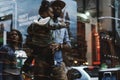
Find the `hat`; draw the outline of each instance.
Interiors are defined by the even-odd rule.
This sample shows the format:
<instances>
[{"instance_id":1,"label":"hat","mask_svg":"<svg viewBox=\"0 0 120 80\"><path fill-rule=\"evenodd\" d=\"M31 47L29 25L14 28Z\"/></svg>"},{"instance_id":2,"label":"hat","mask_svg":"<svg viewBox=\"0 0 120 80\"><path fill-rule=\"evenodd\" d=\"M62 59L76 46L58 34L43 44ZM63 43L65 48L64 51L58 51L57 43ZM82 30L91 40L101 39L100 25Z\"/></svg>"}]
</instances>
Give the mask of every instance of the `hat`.
<instances>
[{"instance_id":1,"label":"hat","mask_svg":"<svg viewBox=\"0 0 120 80\"><path fill-rule=\"evenodd\" d=\"M52 2L51 1L51 6L54 7L55 6L59 6L63 9L65 6L66 5L65 2L64 2L60 0L56 0Z\"/></svg>"}]
</instances>

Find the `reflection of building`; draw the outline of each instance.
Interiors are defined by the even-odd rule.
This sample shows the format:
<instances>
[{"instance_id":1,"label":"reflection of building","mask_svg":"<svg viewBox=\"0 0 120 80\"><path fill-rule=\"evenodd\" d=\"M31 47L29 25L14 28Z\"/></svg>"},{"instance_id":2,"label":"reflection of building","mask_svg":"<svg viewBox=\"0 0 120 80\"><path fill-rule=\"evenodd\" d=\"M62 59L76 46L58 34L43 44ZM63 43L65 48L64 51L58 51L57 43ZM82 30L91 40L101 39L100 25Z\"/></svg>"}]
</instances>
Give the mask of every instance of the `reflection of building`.
<instances>
[{"instance_id":1,"label":"reflection of building","mask_svg":"<svg viewBox=\"0 0 120 80\"><path fill-rule=\"evenodd\" d=\"M18 27L17 26L17 15L16 17L17 13L17 7L16 0L0 0L0 17L12 14L13 24L14 28Z\"/></svg>"},{"instance_id":2,"label":"reflection of building","mask_svg":"<svg viewBox=\"0 0 120 80\"><path fill-rule=\"evenodd\" d=\"M86 57L87 47L87 43L85 39L85 24L81 22L82 23L78 22L77 31L77 38L78 50L78 54L80 54L80 59L81 57L82 61L86 62Z\"/></svg>"},{"instance_id":3,"label":"reflection of building","mask_svg":"<svg viewBox=\"0 0 120 80\"><path fill-rule=\"evenodd\" d=\"M107 67L116 67L114 66L119 65L119 58L117 54L116 53L114 41L114 36L112 32L110 31L101 31L100 34L100 43L101 47L100 45L101 57L101 63L105 63L109 66Z\"/></svg>"},{"instance_id":4,"label":"reflection of building","mask_svg":"<svg viewBox=\"0 0 120 80\"><path fill-rule=\"evenodd\" d=\"M12 20L12 14L8 14L10 15L1 16L0 19L0 29L1 37L0 35L1 41L0 39L1 43L1 44L5 45L6 44L7 32L9 32L12 28L12 23L13 25Z\"/></svg>"},{"instance_id":5,"label":"reflection of building","mask_svg":"<svg viewBox=\"0 0 120 80\"><path fill-rule=\"evenodd\" d=\"M99 48L99 37L100 36L96 35L98 31L97 30L97 20L96 16L97 18L96 11L97 13L96 8L97 8L96 3L97 3L96 0L77 0L78 2L78 13L80 13L78 16L78 28L77 32L78 30L78 35L79 35L83 36L85 41L86 41L86 47L87 45L86 49L87 47L86 51L87 50L85 54L83 55L85 56L87 61L89 64L90 65L94 64L95 65L99 65L100 63ZM90 12L90 15L87 14L86 16L85 12ZM84 17L80 16L81 14L81 12Z\"/></svg>"},{"instance_id":6,"label":"reflection of building","mask_svg":"<svg viewBox=\"0 0 120 80\"><path fill-rule=\"evenodd\" d=\"M79 33L83 36L84 36L87 43L87 51L86 55L85 55L90 66L91 65L99 65L100 63L100 59L104 60L103 56L99 56L101 55L105 55L100 51L104 48L101 49L101 43L105 44L103 43L105 42L101 42L99 32L102 30L110 31L114 34L113 35L114 38L112 38L115 39L115 34L116 34L115 31L115 20L109 19L105 19L99 20L98 18L102 16L109 16L114 17L115 15L115 7L112 5L114 5L114 1L118 1L119 1L120 4L120 1L120 0L116 0L112 1L114 0L76 0L78 5L78 13L80 13L85 14L83 15L87 17L83 17L79 15L81 14L78 15L78 27L81 27L79 31L78 29L78 33ZM109 48L106 50L110 50L107 52L111 52L110 55L115 50L118 48L118 45L114 44L114 40L113 40L113 43L105 43L107 47L105 48ZM110 58L111 60L115 60L112 57L115 57L116 54L117 56L119 52L119 50L116 51L118 52L114 54L115 55L111 57ZM87 11L90 12L90 16L85 15L86 10ZM115 47L115 49L113 50L112 47ZM106 61L110 62L109 60ZM113 63L114 65L116 64L114 63ZM93 31L95 30L96 32ZM117 41L119 40L118 38Z\"/></svg>"},{"instance_id":7,"label":"reflection of building","mask_svg":"<svg viewBox=\"0 0 120 80\"><path fill-rule=\"evenodd\" d=\"M0 25L0 46L3 45L3 37L4 25L2 22Z\"/></svg>"}]
</instances>

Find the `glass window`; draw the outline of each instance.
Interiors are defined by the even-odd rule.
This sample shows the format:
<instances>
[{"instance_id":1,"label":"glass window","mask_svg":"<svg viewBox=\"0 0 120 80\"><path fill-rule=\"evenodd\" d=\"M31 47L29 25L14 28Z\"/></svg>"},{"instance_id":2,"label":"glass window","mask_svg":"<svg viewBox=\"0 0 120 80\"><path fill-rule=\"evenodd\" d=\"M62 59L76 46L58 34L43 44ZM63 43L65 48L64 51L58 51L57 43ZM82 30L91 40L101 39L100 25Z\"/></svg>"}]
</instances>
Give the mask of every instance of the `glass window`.
<instances>
[{"instance_id":1,"label":"glass window","mask_svg":"<svg viewBox=\"0 0 120 80\"><path fill-rule=\"evenodd\" d=\"M99 68L84 68L84 69L90 76L91 77L98 77L98 74Z\"/></svg>"},{"instance_id":2,"label":"glass window","mask_svg":"<svg viewBox=\"0 0 120 80\"><path fill-rule=\"evenodd\" d=\"M80 79L82 75L81 74L78 70L74 69L71 69L67 72L68 80Z\"/></svg>"}]
</instances>

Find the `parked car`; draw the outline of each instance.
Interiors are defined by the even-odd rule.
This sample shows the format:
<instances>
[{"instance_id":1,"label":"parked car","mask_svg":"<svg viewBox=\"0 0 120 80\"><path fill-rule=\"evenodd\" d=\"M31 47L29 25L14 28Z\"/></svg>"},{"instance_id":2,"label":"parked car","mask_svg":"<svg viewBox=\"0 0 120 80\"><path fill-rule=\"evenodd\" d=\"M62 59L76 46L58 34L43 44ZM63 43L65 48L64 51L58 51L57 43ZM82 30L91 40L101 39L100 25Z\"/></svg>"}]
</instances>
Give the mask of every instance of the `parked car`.
<instances>
[{"instance_id":1,"label":"parked car","mask_svg":"<svg viewBox=\"0 0 120 80\"><path fill-rule=\"evenodd\" d=\"M117 68L108 68L99 70L99 80L120 80L120 67L115 67Z\"/></svg>"},{"instance_id":2,"label":"parked car","mask_svg":"<svg viewBox=\"0 0 120 80\"><path fill-rule=\"evenodd\" d=\"M98 80L98 75L99 77L98 71L99 73L99 67L95 66L78 66L74 67L69 67L67 68L67 72L68 80Z\"/></svg>"}]
</instances>

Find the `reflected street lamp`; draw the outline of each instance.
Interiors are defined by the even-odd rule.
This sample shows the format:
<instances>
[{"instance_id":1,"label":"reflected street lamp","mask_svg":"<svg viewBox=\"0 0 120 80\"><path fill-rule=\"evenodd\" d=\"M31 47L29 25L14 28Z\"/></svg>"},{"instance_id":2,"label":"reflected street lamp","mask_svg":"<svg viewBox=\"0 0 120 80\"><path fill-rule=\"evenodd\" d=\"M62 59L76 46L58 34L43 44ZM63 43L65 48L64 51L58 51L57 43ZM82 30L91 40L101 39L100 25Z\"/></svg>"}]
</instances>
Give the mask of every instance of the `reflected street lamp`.
<instances>
[{"instance_id":1,"label":"reflected street lamp","mask_svg":"<svg viewBox=\"0 0 120 80\"><path fill-rule=\"evenodd\" d=\"M112 16L105 16L103 17L99 17L97 18L101 20L102 19L111 19L120 20L120 18L110 17Z\"/></svg>"}]
</instances>

